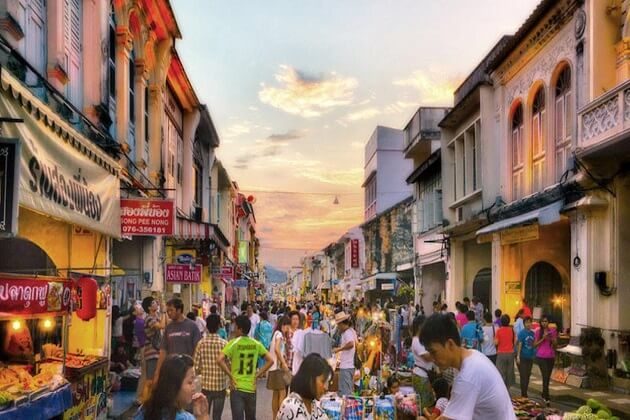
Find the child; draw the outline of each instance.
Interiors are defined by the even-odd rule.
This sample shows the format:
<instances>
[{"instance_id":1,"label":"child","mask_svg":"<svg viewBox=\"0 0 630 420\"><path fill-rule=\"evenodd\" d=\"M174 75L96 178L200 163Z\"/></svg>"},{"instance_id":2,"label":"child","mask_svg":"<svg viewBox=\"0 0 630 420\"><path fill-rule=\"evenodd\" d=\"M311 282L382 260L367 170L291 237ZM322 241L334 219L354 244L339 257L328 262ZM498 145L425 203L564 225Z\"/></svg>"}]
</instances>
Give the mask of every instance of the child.
<instances>
[{"instance_id":1,"label":"child","mask_svg":"<svg viewBox=\"0 0 630 420\"><path fill-rule=\"evenodd\" d=\"M435 405L431 414L432 418L437 415L439 417L444 411L444 410L448 404L448 400L451 392L450 387L446 379L442 378L437 378L431 385L435 394Z\"/></svg>"},{"instance_id":2,"label":"child","mask_svg":"<svg viewBox=\"0 0 630 420\"><path fill-rule=\"evenodd\" d=\"M394 395L398 393L400 389L400 382L397 377L396 375L391 375L387 380L387 387L384 391L385 396L386 395Z\"/></svg>"}]
</instances>

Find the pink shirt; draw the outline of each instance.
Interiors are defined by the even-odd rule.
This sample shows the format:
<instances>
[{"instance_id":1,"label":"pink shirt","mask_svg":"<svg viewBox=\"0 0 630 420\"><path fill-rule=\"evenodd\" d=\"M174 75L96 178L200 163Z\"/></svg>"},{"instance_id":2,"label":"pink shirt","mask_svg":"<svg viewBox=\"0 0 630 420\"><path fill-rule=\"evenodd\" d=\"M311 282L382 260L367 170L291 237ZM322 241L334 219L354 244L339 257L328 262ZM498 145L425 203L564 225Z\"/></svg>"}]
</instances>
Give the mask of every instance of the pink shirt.
<instances>
[{"instance_id":1,"label":"pink shirt","mask_svg":"<svg viewBox=\"0 0 630 420\"><path fill-rule=\"evenodd\" d=\"M557 331L554 329L549 329L550 333L544 341L540 343L537 349L536 356L544 359L555 358L555 351L552 343L553 339L557 338ZM541 338L542 330L541 328L536 331L535 340L537 341Z\"/></svg>"},{"instance_id":2,"label":"pink shirt","mask_svg":"<svg viewBox=\"0 0 630 420\"><path fill-rule=\"evenodd\" d=\"M460 328L461 328L469 322L465 313L458 312L456 315L456 320Z\"/></svg>"}]
</instances>

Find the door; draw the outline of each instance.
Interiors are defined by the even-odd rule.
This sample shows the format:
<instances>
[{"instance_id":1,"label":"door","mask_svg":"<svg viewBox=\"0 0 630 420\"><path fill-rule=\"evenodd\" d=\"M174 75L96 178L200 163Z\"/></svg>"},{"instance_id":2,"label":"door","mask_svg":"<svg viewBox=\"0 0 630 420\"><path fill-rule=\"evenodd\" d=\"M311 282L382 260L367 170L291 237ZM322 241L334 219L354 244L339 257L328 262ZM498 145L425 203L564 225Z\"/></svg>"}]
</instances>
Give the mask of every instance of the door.
<instances>
[{"instance_id":1,"label":"door","mask_svg":"<svg viewBox=\"0 0 630 420\"><path fill-rule=\"evenodd\" d=\"M537 262L531 267L526 276L525 289L525 295L531 308L542 307L542 315L547 315L552 323L556 323L560 332L563 328L563 315L569 311L569 304L566 297L561 276L557 269L550 264L545 262Z\"/></svg>"},{"instance_id":2,"label":"door","mask_svg":"<svg viewBox=\"0 0 630 420\"><path fill-rule=\"evenodd\" d=\"M488 312L490 311L491 295L491 268L482 268L476 275L473 281L473 296L478 298L484 307L484 313Z\"/></svg>"}]
</instances>

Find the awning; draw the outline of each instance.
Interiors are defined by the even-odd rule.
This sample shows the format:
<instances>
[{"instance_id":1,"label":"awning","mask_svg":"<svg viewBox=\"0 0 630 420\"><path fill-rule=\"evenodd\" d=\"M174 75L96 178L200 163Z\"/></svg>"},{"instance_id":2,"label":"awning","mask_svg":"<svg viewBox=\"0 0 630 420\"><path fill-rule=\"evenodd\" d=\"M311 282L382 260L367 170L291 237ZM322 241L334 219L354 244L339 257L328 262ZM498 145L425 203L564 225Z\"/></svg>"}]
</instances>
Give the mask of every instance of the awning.
<instances>
[{"instance_id":1,"label":"awning","mask_svg":"<svg viewBox=\"0 0 630 420\"><path fill-rule=\"evenodd\" d=\"M475 235L480 235L487 234L503 230L515 226L537 222L540 225L548 225L559 221L561 217L560 212L564 204L564 200L559 200L551 204L541 208L491 224L477 231Z\"/></svg>"}]
</instances>

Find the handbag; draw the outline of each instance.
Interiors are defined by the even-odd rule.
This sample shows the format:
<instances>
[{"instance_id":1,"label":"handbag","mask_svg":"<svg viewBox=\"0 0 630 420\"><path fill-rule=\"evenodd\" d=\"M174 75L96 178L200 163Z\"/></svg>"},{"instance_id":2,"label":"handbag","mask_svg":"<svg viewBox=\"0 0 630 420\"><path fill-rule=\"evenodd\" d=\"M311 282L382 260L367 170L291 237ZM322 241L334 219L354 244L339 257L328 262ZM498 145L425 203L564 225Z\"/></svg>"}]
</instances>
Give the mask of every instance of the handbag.
<instances>
[{"instance_id":1,"label":"handbag","mask_svg":"<svg viewBox=\"0 0 630 420\"><path fill-rule=\"evenodd\" d=\"M292 378L291 371L284 369L277 369L269 372L267 382L267 389L274 390L281 390L285 388L290 385Z\"/></svg>"}]
</instances>

